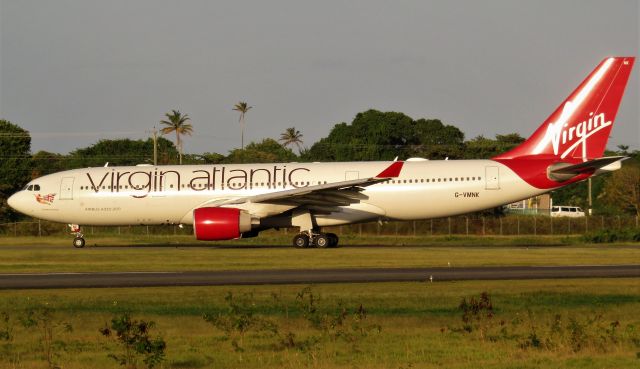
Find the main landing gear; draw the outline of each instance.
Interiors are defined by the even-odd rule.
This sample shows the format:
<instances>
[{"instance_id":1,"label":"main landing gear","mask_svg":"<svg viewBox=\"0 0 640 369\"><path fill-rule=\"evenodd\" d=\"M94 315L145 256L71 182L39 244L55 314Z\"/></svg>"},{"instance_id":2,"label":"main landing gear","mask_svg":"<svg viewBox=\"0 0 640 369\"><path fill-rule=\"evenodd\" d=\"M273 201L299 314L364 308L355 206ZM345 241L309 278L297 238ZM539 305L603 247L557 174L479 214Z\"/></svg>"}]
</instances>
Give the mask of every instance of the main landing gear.
<instances>
[{"instance_id":1,"label":"main landing gear","mask_svg":"<svg viewBox=\"0 0 640 369\"><path fill-rule=\"evenodd\" d=\"M73 242L73 246L76 248L83 248L85 245L85 240L83 234L81 233L81 229L79 225L75 224L69 224L69 229L70 227L71 234L75 235Z\"/></svg>"},{"instance_id":2,"label":"main landing gear","mask_svg":"<svg viewBox=\"0 0 640 369\"><path fill-rule=\"evenodd\" d=\"M338 245L339 239L337 235L333 233L318 233L305 231L298 234L293 238L293 245L297 248L308 248L313 247L322 248L337 247Z\"/></svg>"}]
</instances>

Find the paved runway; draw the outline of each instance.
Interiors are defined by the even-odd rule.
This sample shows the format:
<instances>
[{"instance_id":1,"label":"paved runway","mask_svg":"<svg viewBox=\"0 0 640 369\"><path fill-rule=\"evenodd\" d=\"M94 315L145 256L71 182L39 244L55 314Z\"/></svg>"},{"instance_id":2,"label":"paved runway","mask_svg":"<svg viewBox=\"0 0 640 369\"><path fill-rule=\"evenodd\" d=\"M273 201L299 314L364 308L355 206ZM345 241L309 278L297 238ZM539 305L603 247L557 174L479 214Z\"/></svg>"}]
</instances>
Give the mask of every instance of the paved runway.
<instances>
[{"instance_id":1,"label":"paved runway","mask_svg":"<svg viewBox=\"0 0 640 369\"><path fill-rule=\"evenodd\" d=\"M424 268L376 268L354 269L281 270L206 271L190 272L129 272L95 273L0 274L0 289L42 289L65 288L123 287L180 286L283 284L376 282L413 281L429 281L432 277L433 282L456 280L494 280L517 279L594 278L625 277L640 277L640 265L614 265L610 266L563 266L541 267L516 266L502 267Z\"/></svg>"}]
</instances>

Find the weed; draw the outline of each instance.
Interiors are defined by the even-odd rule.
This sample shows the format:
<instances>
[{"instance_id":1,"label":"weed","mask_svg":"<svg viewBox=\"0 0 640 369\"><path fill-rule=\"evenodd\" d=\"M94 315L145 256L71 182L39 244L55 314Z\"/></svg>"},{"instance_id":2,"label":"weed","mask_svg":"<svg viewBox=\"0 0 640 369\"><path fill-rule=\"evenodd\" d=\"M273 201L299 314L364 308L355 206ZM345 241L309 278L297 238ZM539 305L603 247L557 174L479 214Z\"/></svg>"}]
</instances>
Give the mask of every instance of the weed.
<instances>
[{"instance_id":1,"label":"weed","mask_svg":"<svg viewBox=\"0 0 640 369\"><path fill-rule=\"evenodd\" d=\"M155 327L155 323L152 321L147 322L143 320L137 321L132 319L129 313L123 313L122 315L112 318L110 326L106 326L98 331L105 337L114 337L124 350L123 355L109 354L108 356L116 361L118 364L127 368L136 368L139 356L143 356L143 363L149 368L153 368L165 359L165 355L166 343L161 337L151 338L150 330Z\"/></svg>"},{"instance_id":2,"label":"weed","mask_svg":"<svg viewBox=\"0 0 640 369\"><path fill-rule=\"evenodd\" d=\"M309 343L318 344L324 340L328 340L333 342L340 340L350 344L353 352L359 351L358 346L361 339L366 337L371 332L380 332L382 328L376 324L367 324L367 312L362 303L358 307L351 312L342 302L338 302L334 308L324 309L329 311L322 312L318 305L321 300L320 297L314 294L310 287L306 287L297 294L296 298L306 320L310 323L311 327L320 332L320 336L311 338L305 342L306 347L313 346Z\"/></svg>"},{"instance_id":3,"label":"weed","mask_svg":"<svg viewBox=\"0 0 640 369\"><path fill-rule=\"evenodd\" d=\"M251 294L245 294L239 300L229 291L225 297L225 301L227 305L227 310L225 314L216 314L204 313L203 319L225 333L225 339L230 340L234 351L240 354L240 359L242 362L242 353L245 351L244 342L246 334L251 331L262 332L266 332L274 335L278 333L278 328L276 324L270 320L260 317L255 314L256 307Z\"/></svg>"},{"instance_id":4,"label":"weed","mask_svg":"<svg viewBox=\"0 0 640 369\"><path fill-rule=\"evenodd\" d=\"M569 349L571 352L576 353L583 350L587 347L595 347L603 351L607 351L609 344L616 344L620 342L621 338L619 331L620 323L616 320L607 324L603 322L602 315L598 314L588 317L582 320L571 315L564 320L561 314L556 314L552 320L542 330L537 330L535 326L531 325L531 330L526 339L520 343L520 347L524 349L529 348L548 350L556 350Z\"/></svg>"},{"instance_id":5,"label":"weed","mask_svg":"<svg viewBox=\"0 0 640 369\"><path fill-rule=\"evenodd\" d=\"M20 360L20 354L16 350L13 343L15 337L14 334L15 320L6 312L2 312L0 315L0 323L2 324L0 328L0 341L3 341L3 343L0 347L1 349L0 354L0 358L6 358L8 362L12 364L14 367L18 367Z\"/></svg>"},{"instance_id":6,"label":"weed","mask_svg":"<svg viewBox=\"0 0 640 369\"><path fill-rule=\"evenodd\" d=\"M2 325L0 328L0 340L5 341L12 341L14 332L13 331L14 326L11 318L9 314L3 311L0 315L0 322Z\"/></svg>"},{"instance_id":7,"label":"weed","mask_svg":"<svg viewBox=\"0 0 640 369\"><path fill-rule=\"evenodd\" d=\"M482 292L478 300L472 296L468 302L464 297L458 307L462 312L463 330L469 333L473 331L478 331L481 339L484 340L486 336L487 331L490 327L494 316L493 305L490 297L487 292Z\"/></svg>"},{"instance_id":8,"label":"weed","mask_svg":"<svg viewBox=\"0 0 640 369\"><path fill-rule=\"evenodd\" d=\"M63 349L65 345L63 341L57 341L53 339L60 333L71 332L73 329L70 323L56 318L54 311L48 303L27 310L25 316L21 319L22 325L26 328L32 328L39 329L41 334L40 338L48 368L60 368L55 362L57 357L59 357L59 349Z\"/></svg>"}]
</instances>

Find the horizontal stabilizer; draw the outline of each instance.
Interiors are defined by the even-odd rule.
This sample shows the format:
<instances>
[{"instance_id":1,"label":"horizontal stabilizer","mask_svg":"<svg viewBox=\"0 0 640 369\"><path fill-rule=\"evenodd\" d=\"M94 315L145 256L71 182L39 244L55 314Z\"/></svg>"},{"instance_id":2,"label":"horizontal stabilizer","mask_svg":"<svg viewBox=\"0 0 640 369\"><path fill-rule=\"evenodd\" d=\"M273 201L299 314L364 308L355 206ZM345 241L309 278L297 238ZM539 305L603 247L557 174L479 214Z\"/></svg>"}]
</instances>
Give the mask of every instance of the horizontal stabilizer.
<instances>
[{"instance_id":1,"label":"horizontal stabilizer","mask_svg":"<svg viewBox=\"0 0 640 369\"><path fill-rule=\"evenodd\" d=\"M583 173L593 173L600 169L602 169L614 163L619 163L628 158L623 156L614 156L610 157L604 157L576 164L562 163L557 163L548 167L548 178L557 182L565 181Z\"/></svg>"}]
</instances>

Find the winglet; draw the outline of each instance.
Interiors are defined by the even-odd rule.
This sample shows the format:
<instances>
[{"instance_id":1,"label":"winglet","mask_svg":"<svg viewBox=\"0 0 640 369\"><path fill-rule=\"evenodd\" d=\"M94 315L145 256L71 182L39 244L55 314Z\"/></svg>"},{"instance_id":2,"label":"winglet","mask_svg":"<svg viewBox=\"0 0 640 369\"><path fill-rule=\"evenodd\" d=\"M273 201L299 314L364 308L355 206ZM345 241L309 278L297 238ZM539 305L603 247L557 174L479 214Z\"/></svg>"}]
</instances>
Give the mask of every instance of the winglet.
<instances>
[{"instance_id":1,"label":"winglet","mask_svg":"<svg viewBox=\"0 0 640 369\"><path fill-rule=\"evenodd\" d=\"M399 176L404 163L403 161L394 161L392 164L376 176L374 177L377 178L394 178Z\"/></svg>"}]
</instances>

